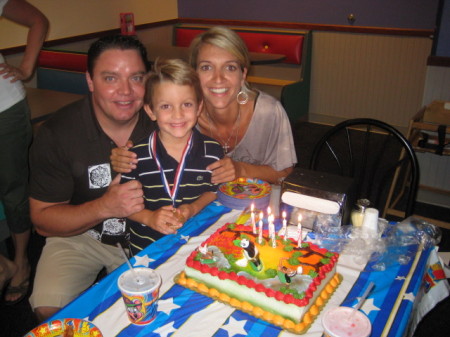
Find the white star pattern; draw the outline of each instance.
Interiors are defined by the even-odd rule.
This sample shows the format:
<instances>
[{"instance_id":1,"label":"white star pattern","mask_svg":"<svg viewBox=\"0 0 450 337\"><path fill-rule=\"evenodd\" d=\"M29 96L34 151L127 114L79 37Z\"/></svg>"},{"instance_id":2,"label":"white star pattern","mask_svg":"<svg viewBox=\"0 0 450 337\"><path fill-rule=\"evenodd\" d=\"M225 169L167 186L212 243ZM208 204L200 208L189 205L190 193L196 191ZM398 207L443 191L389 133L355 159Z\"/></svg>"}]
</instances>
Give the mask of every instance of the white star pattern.
<instances>
[{"instance_id":1,"label":"white star pattern","mask_svg":"<svg viewBox=\"0 0 450 337\"><path fill-rule=\"evenodd\" d=\"M166 313L168 315L170 315L171 311L175 309L180 308L181 307L173 302L173 298L170 298L166 300L159 300L158 303L158 311Z\"/></svg>"},{"instance_id":2,"label":"white star pattern","mask_svg":"<svg viewBox=\"0 0 450 337\"><path fill-rule=\"evenodd\" d=\"M177 329L173 327L174 321L171 322L154 330L154 332L158 334L162 337L166 337L171 333L176 331Z\"/></svg>"},{"instance_id":3,"label":"white star pattern","mask_svg":"<svg viewBox=\"0 0 450 337\"><path fill-rule=\"evenodd\" d=\"M181 239L186 241L187 243L190 237L185 235L181 235Z\"/></svg>"},{"instance_id":4,"label":"white star pattern","mask_svg":"<svg viewBox=\"0 0 450 337\"><path fill-rule=\"evenodd\" d=\"M235 336L237 334L247 335L247 333L244 327L247 321L245 320L238 321L236 320L232 317L230 317L228 324L223 326L222 329L228 332L228 336L231 337Z\"/></svg>"},{"instance_id":5,"label":"white star pattern","mask_svg":"<svg viewBox=\"0 0 450 337\"><path fill-rule=\"evenodd\" d=\"M403 276L398 276L394 279L397 280L401 281L399 280L404 280L407 278Z\"/></svg>"},{"instance_id":6,"label":"white star pattern","mask_svg":"<svg viewBox=\"0 0 450 337\"><path fill-rule=\"evenodd\" d=\"M414 302L415 298L415 295L412 293L408 293L404 295L404 300L410 300L408 301Z\"/></svg>"},{"instance_id":7,"label":"white star pattern","mask_svg":"<svg viewBox=\"0 0 450 337\"><path fill-rule=\"evenodd\" d=\"M135 256L135 259L134 266L141 266L148 267L151 262L156 261L153 259L149 258L148 254L143 256Z\"/></svg>"},{"instance_id":8,"label":"white star pattern","mask_svg":"<svg viewBox=\"0 0 450 337\"><path fill-rule=\"evenodd\" d=\"M381 309L374 305L374 299L372 298L368 298L364 303L362 306L361 310L368 316L371 312L372 311L378 311Z\"/></svg>"}]
</instances>

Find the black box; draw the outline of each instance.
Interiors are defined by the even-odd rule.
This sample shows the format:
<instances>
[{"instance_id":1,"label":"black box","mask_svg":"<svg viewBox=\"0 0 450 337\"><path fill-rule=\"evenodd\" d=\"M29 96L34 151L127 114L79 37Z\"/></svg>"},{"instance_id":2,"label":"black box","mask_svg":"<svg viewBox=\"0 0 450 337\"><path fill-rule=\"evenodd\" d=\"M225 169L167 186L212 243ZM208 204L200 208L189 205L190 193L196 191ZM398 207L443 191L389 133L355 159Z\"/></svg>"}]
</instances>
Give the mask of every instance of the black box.
<instances>
[{"instance_id":1,"label":"black box","mask_svg":"<svg viewBox=\"0 0 450 337\"><path fill-rule=\"evenodd\" d=\"M337 225L345 225L349 224L350 214L353 206L356 202L354 192L354 180L351 178L323 172L315 171L299 168L295 168L293 172L283 181L281 192L281 202L299 209L313 212L313 214L322 214L333 215L337 217L339 222ZM312 229L311 225L305 227Z\"/></svg>"}]
</instances>

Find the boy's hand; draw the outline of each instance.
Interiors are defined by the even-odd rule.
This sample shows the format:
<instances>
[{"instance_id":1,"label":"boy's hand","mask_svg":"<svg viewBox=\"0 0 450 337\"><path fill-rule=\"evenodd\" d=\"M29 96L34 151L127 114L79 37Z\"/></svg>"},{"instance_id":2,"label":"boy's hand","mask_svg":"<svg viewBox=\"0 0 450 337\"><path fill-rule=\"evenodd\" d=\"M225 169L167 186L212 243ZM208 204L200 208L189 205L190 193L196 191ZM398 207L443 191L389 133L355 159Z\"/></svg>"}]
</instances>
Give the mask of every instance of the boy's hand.
<instances>
[{"instance_id":1,"label":"boy's hand","mask_svg":"<svg viewBox=\"0 0 450 337\"><path fill-rule=\"evenodd\" d=\"M183 223L179 221L178 217L176 215L172 206L164 206L159 209L151 212L150 220L144 224L163 234L173 234L177 233L177 229L181 227Z\"/></svg>"},{"instance_id":2,"label":"boy's hand","mask_svg":"<svg viewBox=\"0 0 450 337\"><path fill-rule=\"evenodd\" d=\"M179 221L183 223L196 214L194 208L191 204L181 204L175 211L177 212Z\"/></svg>"},{"instance_id":3,"label":"boy's hand","mask_svg":"<svg viewBox=\"0 0 450 337\"><path fill-rule=\"evenodd\" d=\"M111 163L113 170L119 173L128 173L135 169L138 161L136 154L134 152L128 151L134 144L129 140L125 146L116 148L113 149L110 157Z\"/></svg>"}]
</instances>

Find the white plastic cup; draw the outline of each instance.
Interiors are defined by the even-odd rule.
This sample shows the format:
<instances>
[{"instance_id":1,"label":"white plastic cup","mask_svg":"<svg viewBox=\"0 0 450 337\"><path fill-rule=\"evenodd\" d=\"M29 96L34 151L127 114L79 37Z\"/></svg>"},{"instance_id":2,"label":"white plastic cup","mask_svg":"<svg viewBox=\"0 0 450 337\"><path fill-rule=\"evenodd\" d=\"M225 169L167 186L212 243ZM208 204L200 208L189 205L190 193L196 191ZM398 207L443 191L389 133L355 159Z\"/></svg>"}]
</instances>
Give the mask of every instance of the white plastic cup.
<instances>
[{"instance_id":1,"label":"white plastic cup","mask_svg":"<svg viewBox=\"0 0 450 337\"><path fill-rule=\"evenodd\" d=\"M127 314L131 323L138 325L144 325L148 324L154 320L156 316L156 311L157 301L159 294L159 290L161 283L161 276L155 271L153 269L140 267L132 270L128 270L122 273L118 279L118 287L121 291L123 300L125 304Z\"/></svg>"},{"instance_id":2,"label":"white plastic cup","mask_svg":"<svg viewBox=\"0 0 450 337\"><path fill-rule=\"evenodd\" d=\"M363 220L362 225L362 229L367 232L374 233L372 234L377 234L379 230L378 225L379 212L377 209L373 208L367 208L365 211Z\"/></svg>"},{"instance_id":3,"label":"white plastic cup","mask_svg":"<svg viewBox=\"0 0 450 337\"><path fill-rule=\"evenodd\" d=\"M371 332L371 323L367 316L361 312L352 308L342 306L327 310L322 318L322 323L324 330L325 337L368 337Z\"/></svg>"}]
</instances>

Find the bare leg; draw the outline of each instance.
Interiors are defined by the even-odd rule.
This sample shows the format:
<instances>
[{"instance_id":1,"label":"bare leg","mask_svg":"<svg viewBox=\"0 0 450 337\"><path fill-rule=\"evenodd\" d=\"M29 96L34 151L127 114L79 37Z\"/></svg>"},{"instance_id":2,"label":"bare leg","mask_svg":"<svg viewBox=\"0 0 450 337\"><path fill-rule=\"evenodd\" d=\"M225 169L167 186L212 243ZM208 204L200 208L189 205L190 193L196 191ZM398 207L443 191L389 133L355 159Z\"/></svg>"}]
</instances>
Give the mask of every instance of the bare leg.
<instances>
[{"instance_id":1,"label":"bare leg","mask_svg":"<svg viewBox=\"0 0 450 337\"><path fill-rule=\"evenodd\" d=\"M17 268L15 273L11 280L10 285L11 287L15 287L19 286L26 280L30 277L30 267L27 254L27 249L29 241L31 231L29 230L22 233L11 233L15 252L14 257L14 262ZM14 301L22 295L19 293L11 293L5 295L5 301Z\"/></svg>"},{"instance_id":2,"label":"bare leg","mask_svg":"<svg viewBox=\"0 0 450 337\"><path fill-rule=\"evenodd\" d=\"M3 290L4 287L6 282L13 277L13 276L16 272L17 268L15 264L11 261L2 255L0 255L0 290Z\"/></svg>"},{"instance_id":3,"label":"bare leg","mask_svg":"<svg viewBox=\"0 0 450 337\"><path fill-rule=\"evenodd\" d=\"M58 311L62 308L54 307L38 307L36 308L35 309L35 313L39 323L40 323L46 320L52 316Z\"/></svg>"}]
</instances>

